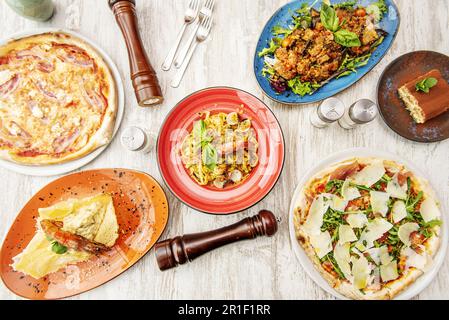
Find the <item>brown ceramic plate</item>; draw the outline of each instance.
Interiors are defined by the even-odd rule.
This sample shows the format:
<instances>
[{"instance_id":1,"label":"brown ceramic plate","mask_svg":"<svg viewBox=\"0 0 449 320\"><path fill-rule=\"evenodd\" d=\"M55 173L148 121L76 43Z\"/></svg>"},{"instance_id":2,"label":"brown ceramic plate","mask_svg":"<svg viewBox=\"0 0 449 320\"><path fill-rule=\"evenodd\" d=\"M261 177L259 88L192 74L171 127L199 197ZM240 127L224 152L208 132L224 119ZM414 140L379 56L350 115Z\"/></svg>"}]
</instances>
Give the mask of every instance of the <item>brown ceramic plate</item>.
<instances>
[{"instance_id":1,"label":"brown ceramic plate","mask_svg":"<svg viewBox=\"0 0 449 320\"><path fill-rule=\"evenodd\" d=\"M392 62L385 70L382 75L378 84L378 100L379 110L386 124L394 131L403 137L412 141L430 143L444 140L449 138L449 111L423 124L416 124L413 120L399 96L397 91L400 86L428 72L433 69L439 69L446 81L449 81L449 57L440 53L429 51L417 51L403 55Z\"/></svg>"},{"instance_id":2,"label":"brown ceramic plate","mask_svg":"<svg viewBox=\"0 0 449 320\"><path fill-rule=\"evenodd\" d=\"M0 254L0 274L3 281L10 290L19 296L30 299L59 299L82 293L108 282L129 268L148 252L164 231L168 218L168 206L166 197L162 188L152 177L144 173L125 169L104 169L81 172L69 175L52 182L36 193L20 212L8 233L2 247ZM106 192L112 195L117 218L119 225L119 237L114 247L107 253L78 264L67 267L38 280L15 271L11 268L12 259L24 249L35 234L36 230L36 218L38 208L50 206L57 202L71 198L81 198L101 193Z\"/></svg>"}]
</instances>

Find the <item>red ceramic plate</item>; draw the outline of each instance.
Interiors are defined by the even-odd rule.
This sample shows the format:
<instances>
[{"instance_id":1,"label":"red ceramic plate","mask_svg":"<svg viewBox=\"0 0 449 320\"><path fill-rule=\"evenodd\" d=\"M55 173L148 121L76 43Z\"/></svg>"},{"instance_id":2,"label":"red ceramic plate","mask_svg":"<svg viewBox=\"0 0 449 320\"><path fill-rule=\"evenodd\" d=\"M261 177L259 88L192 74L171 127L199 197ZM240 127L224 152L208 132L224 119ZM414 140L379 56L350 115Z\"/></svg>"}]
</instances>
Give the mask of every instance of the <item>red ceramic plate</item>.
<instances>
[{"instance_id":1,"label":"red ceramic plate","mask_svg":"<svg viewBox=\"0 0 449 320\"><path fill-rule=\"evenodd\" d=\"M27 299L60 299L81 293L99 286L116 277L133 265L148 252L164 231L168 218L168 205L164 192L158 183L151 177L145 173L122 169L105 169L80 172L63 177L51 183L35 194L20 212L5 239L0 254L0 275L5 285L14 293ZM51 206L57 202L71 198L81 198L98 194L102 192L111 193L119 226L119 237L114 247L108 252L84 262L69 266L38 280L15 271L11 268L12 258L23 251L36 232L36 218L38 208Z\"/></svg>"},{"instance_id":2,"label":"red ceramic plate","mask_svg":"<svg viewBox=\"0 0 449 320\"><path fill-rule=\"evenodd\" d=\"M160 131L157 144L158 158L158 164L163 178L171 191L182 201L189 206L199 211L215 214L228 214L237 212L247 209L261 200L269 193L276 183L282 171L284 160L284 139L280 125L271 110L260 100L254 96L244 91L232 88L219 87L205 89L189 96L176 105L166 119ZM249 177L241 184L223 189L198 185L188 174L182 163L179 150L184 139L192 129L194 122L200 119L199 112L209 111L213 114L219 112L229 113L238 110L243 111L242 117L251 119L259 144L258 154L259 158L259 163L252 171Z\"/></svg>"}]
</instances>

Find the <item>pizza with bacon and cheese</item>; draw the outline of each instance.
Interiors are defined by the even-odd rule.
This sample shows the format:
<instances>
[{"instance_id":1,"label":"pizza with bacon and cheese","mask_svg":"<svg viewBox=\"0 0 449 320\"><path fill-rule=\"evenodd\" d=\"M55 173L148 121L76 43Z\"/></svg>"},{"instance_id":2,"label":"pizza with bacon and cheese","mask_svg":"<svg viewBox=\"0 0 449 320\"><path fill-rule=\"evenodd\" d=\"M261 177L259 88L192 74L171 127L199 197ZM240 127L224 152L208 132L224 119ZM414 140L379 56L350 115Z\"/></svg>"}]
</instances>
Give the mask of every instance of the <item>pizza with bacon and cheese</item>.
<instances>
[{"instance_id":1,"label":"pizza with bacon and cheese","mask_svg":"<svg viewBox=\"0 0 449 320\"><path fill-rule=\"evenodd\" d=\"M432 259L439 247L442 220L439 205L427 181L416 176L403 165L391 160L375 158L354 158L335 165L319 173L309 180L302 190L294 215L295 230L298 241L321 274L333 288L346 297L354 299L392 299L416 280L432 265Z\"/></svg>"},{"instance_id":2,"label":"pizza with bacon and cheese","mask_svg":"<svg viewBox=\"0 0 449 320\"><path fill-rule=\"evenodd\" d=\"M98 52L85 42L74 36L60 32L52 32L27 37L11 41L0 47L0 158L23 164L35 165L56 164L79 158L106 144L110 141L115 123L117 108L116 84L107 65Z\"/></svg>"}]
</instances>

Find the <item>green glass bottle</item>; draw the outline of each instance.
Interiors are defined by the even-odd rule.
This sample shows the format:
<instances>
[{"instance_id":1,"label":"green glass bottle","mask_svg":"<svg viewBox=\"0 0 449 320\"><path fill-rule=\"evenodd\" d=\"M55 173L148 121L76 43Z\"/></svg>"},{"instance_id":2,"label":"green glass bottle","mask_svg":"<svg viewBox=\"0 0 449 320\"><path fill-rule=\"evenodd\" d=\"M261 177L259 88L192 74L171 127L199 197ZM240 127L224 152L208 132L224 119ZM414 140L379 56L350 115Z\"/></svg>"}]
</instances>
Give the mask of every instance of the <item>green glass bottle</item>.
<instances>
[{"instance_id":1,"label":"green glass bottle","mask_svg":"<svg viewBox=\"0 0 449 320\"><path fill-rule=\"evenodd\" d=\"M49 20L52 16L54 12L54 5L52 0L6 0L6 3L18 14L26 18L31 19L37 21L45 21Z\"/></svg>"}]
</instances>

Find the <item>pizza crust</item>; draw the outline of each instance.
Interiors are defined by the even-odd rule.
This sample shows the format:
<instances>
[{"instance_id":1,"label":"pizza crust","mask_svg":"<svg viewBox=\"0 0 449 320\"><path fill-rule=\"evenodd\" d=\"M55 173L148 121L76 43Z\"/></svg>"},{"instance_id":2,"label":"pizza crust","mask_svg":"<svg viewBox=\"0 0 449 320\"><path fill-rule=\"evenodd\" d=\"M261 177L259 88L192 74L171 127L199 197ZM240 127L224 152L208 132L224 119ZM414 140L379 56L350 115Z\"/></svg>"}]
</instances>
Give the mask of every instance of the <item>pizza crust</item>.
<instances>
[{"instance_id":1,"label":"pizza crust","mask_svg":"<svg viewBox=\"0 0 449 320\"><path fill-rule=\"evenodd\" d=\"M41 155L30 157L19 156L7 149L0 150L0 158L21 164L30 165L47 165L64 163L85 156L99 148L108 144L111 140L113 135L118 107L117 88L115 80L108 65L97 51L84 41L72 35L61 32L49 32L11 41L0 48L0 56L14 49L20 50L30 43L43 43L54 42L77 46L85 50L88 54L95 62L98 69L104 76L109 88L107 98L107 107L103 115L100 126L94 134L90 136L88 142L81 148L73 152L64 154L63 156Z\"/></svg>"},{"instance_id":2,"label":"pizza crust","mask_svg":"<svg viewBox=\"0 0 449 320\"><path fill-rule=\"evenodd\" d=\"M301 191L296 205L293 220L296 238L306 254L312 262L318 271L331 287L344 296L351 299L360 300L387 300L392 299L407 288L419 278L424 272L415 268L411 268L405 271L402 277L387 284L380 290L366 290L365 294L354 288L352 284L347 281L335 277L324 269L314 250L309 241L309 237L302 227L306 220L310 204L307 198L307 190L315 183L326 178L340 167L357 162L361 164L369 164L379 160L379 158L371 157L363 158L352 158L335 164L320 171L308 180ZM431 197L435 200L435 194L428 181L420 177L416 176L412 173L411 179L424 194L424 198ZM436 234L425 243L427 253L433 257L436 253L440 244L439 227ZM410 172L404 165L401 165L394 161L382 159L385 167L394 170Z\"/></svg>"}]
</instances>

